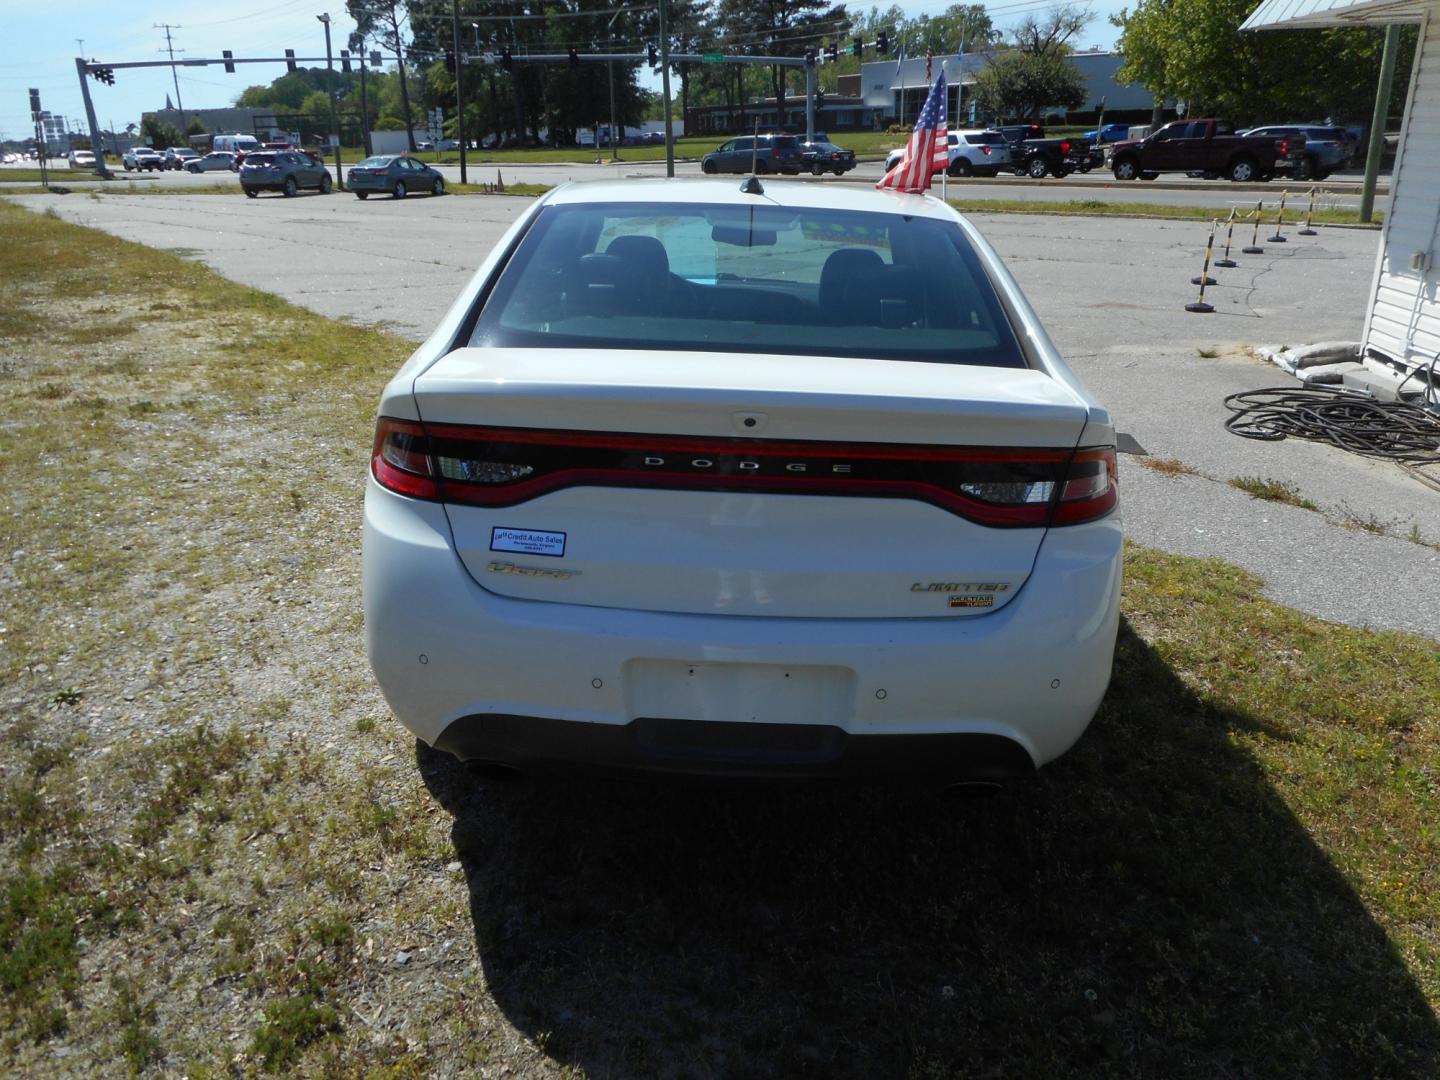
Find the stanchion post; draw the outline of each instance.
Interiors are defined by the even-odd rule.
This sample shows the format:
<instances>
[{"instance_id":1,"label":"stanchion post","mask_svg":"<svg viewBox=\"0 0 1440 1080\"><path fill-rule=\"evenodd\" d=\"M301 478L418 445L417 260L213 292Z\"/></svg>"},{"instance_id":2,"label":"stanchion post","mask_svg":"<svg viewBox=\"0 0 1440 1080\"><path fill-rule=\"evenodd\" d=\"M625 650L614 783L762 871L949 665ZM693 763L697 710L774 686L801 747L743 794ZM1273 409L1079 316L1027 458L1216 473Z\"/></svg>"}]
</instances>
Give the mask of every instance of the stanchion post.
<instances>
[{"instance_id":1,"label":"stanchion post","mask_svg":"<svg viewBox=\"0 0 1440 1080\"><path fill-rule=\"evenodd\" d=\"M1249 254L1264 254L1264 248L1259 246L1258 235L1263 205L1263 200L1257 200L1257 205L1254 211L1255 222L1251 245L1242 248L1242 253Z\"/></svg>"},{"instance_id":2,"label":"stanchion post","mask_svg":"<svg viewBox=\"0 0 1440 1080\"><path fill-rule=\"evenodd\" d=\"M1207 242L1204 264L1201 275L1197 278L1192 279L1192 284L1199 284L1200 288L1199 294L1196 302L1185 305L1185 310L1194 313L1210 313L1214 311L1214 307L1205 301L1204 296L1206 284L1215 284L1214 280L1208 276L1214 237L1218 222L1212 220L1212 225Z\"/></svg>"},{"instance_id":3,"label":"stanchion post","mask_svg":"<svg viewBox=\"0 0 1440 1080\"><path fill-rule=\"evenodd\" d=\"M1222 258L1216 260L1214 266L1222 268L1234 268L1238 265L1230 256L1234 225L1236 217L1235 210L1232 206L1227 221L1227 231L1225 247Z\"/></svg>"},{"instance_id":4,"label":"stanchion post","mask_svg":"<svg viewBox=\"0 0 1440 1080\"><path fill-rule=\"evenodd\" d=\"M1283 243L1287 242L1287 238L1283 236L1282 232L1283 226L1283 216L1285 205L1286 196L1289 192L1283 191L1277 213L1276 230L1276 234L1270 237L1267 242L1274 243Z\"/></svg>"},{"instance_id":5,"label":"stanchion post","mask_svg":"<svg viewBox=\"0 0 1440 1080\"><path fill-rule=\"evenodd\" d=\"M1312 228L1312 221L1316 189L1312 184L1309 194L1309 198L1305 220L1304 227L1298 231L1298 235L1309 236L1318 235L1317 231Z\"/></svg>"}]
</instances>

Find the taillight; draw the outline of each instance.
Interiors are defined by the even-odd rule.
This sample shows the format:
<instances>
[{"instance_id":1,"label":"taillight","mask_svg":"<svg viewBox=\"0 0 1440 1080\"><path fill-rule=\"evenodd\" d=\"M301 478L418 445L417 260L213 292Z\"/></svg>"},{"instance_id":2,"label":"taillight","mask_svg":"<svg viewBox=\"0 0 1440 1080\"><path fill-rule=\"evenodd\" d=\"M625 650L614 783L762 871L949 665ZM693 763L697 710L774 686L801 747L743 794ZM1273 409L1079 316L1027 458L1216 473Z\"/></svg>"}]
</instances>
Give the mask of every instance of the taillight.
<instances>
[{"instance_id":1,"label":"taillight","mask_svg":"<svg viewBox=\"0 0 1440 1080\"><path fill-rule=\"evenodd\" d=\"M1067 141L1062 141L1060 145L1061 154L1069 154L1072 145Z\"/></svg>"},{"instance_id":2,"label":"taillight","mask_svg":"<svg viewBox=\"0 0 1440 1080\"><path fill-rule=\"evenodd\" d=\"M771 157L776 158L780 157L780 152L778 147L772 147L771 152Z\"/></svg>"},{"instance_id":3,"label":"taillight","mask_svg":"<svg viewBox=\"0 0 1440 1080\"><path fill-rule=\"evenodd\" d=\"M987 156L991 154L991 147L987 145L982 145L981 150L983 155Z\"/></svg>"},{"instance_id":4,"label":"taillight","mask_svg":"<svg viewBox=\"0 0 1440 1080\"><path fill-rule=\"evenodd\" d=\"M1067 450L759 440L421 424L381 417L377 427L371 471L380 485L410 497L489 507L511 506L569 487L628 487L910 499L925 502L991 527L1041 527L1089 521L1109 513L1117 504L1113 447Z\"/></svg>"},{"instance_id":5,"label":"taillight","mask_svg":"<svg viewBox=\"0 0 1440 1080\"><path fill-rule=\"evenodd\" d=\"M398 493L421 499L437 499L440 492L428 452L427 438L421 424L381 417L377 423L372 453L372 474L380 485Z\"/></svg>"},{"instance_id":6,"label":"taillight","mask_svg":"<svg viewBox=\"0 0 1440 1080\"><path fill-rule=\"evenodd\" d=\"M1079 449L1072 458L1052 521L1052 525L1068 525L1097 519L1111 512L1118 503L1118 479L1115 452L1113 446Z\"/></svg>"},{"instance_id":7,"label":"taillight","mask_svg":"<svg viewBox=\"0 0 1440 1080\"><path fill-rule=\"evenodd\" d=\"M1289 152L1289 146L1288 139L1283 138L1279 141L1277 149L1279 153L1284 154Z\"/></svg>"}]
</instances>

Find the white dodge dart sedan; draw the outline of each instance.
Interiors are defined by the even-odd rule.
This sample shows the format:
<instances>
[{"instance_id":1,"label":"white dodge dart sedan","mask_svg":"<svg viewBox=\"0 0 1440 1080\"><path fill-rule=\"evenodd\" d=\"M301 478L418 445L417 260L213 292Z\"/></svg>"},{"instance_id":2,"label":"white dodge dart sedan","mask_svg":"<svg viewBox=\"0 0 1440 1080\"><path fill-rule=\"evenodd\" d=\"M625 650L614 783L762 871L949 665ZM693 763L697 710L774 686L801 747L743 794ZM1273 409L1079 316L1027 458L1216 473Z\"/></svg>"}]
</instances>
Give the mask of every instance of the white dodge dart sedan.
<instances>
[{"instance_id":1,"label":"white dodge dart sedan","mask_svg":"<svg viewBox=\"0 0 1440 1080\"><path fill-rule=\"evenodd\" d=\"M387 385L380 403L364 515L364 601L368 656L391 709L417 737L487 772L662 772L754 778L888 777L944 785L1025 775L1071 748L1091 720L1110 680L1123 562L1112 420L1064 363L1010 275L975 227L938 199L871 190L748 180L654 181L569 184L536 201L497 245L441 324Z\"/></svg>"}]
</instances>

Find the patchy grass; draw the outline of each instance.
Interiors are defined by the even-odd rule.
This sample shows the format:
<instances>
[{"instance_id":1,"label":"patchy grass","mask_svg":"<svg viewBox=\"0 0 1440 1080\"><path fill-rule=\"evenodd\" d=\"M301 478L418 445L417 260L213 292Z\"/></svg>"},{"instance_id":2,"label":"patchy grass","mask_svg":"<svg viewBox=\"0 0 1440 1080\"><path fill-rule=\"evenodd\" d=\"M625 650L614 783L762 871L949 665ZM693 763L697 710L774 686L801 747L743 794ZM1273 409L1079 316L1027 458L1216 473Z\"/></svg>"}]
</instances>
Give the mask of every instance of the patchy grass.
<instances>
[{"instance_id":1,"label":"patchy grass","mask_svg":"<svg viewBox=\"0 0 1440 1080\"><path fill-rule=\"evenodd\" d=\"M1236 477L1229 480L1229 484L1257 499L1289 505L1316 512L1320 509L1316 503L1301 494L1294 484L1287 482L1268 478L1252 477Z\"/></svg>"},{"instance_id":2,"label":"patchy grass","mask_svg":"<svg viewBox=\"0 0 1440 1080\"><path fill-rule=\"evenodd\" d=\"M1201 474L1198 470L1175 458L1159 458L1150 456L1136 458L1141 466L1155 472L1168 476L1196 476Z\"/></svg>"},{"instance_id":3,"label":"patchy grass","mask_svg":"<svg viewBox=\"0 0 1440 1080\"><path fill-rule=\"evenodd\" d=\"M580 783L476 784L448 758L417 747L387 715L364 662L358 601L358 524L375 398L410 343L310 314L175 257L0 204L10 257L0 264L0 377L9 396L0 466L27 481L0 486L0 701L0 1061L11 1075L367 1076L481 1075L993 1076L1432 1076L1440 1072L1440 717L1440 651L1432 641L1330 625L1265 602L1257 580L1227 565L1131 548L1113 684L1092 727L1070 755L986 801L955 803L932 793L878 789L801 791ZM114 339L80 351L52 343L47 327L105 311L131 313Z\"/></svg>"}]
</instances>

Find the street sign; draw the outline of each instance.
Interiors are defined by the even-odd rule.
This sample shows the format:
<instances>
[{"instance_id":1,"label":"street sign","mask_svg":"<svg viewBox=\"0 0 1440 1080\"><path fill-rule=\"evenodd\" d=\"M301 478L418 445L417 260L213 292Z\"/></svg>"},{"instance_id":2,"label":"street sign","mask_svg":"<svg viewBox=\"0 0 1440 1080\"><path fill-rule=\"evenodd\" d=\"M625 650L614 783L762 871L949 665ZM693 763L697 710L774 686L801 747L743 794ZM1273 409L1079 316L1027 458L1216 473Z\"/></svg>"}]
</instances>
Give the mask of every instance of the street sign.
<instances>
[{"instance_id":1,"label":"street sign","mask_svg":"<svg viewBox=\"0 0 1440 1080\"><path fill-rule=\"evenodd\" d=\"M723 53L706 53L702 54L702 61L707 64L719 64L724 63L725 57Z\"/></svg>"}]
</instances>

